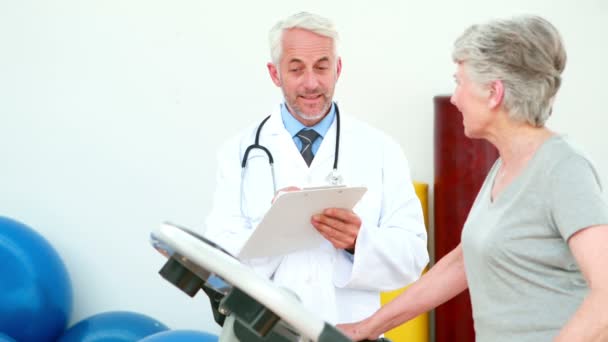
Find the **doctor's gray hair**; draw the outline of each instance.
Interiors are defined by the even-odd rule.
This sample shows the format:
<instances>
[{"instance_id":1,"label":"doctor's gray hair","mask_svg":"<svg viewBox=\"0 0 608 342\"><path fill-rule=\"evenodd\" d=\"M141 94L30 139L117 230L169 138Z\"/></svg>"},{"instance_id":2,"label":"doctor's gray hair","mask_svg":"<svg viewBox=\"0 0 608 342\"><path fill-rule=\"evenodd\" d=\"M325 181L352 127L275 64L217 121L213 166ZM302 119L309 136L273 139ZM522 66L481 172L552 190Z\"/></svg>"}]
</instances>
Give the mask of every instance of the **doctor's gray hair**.
<instances>
[{"instance_id":1,"label":"doctor's gray hair","mask_svg":"<svg viewBox=\"0 0 608 342\"><path fill-rule=\"evenodd\" d=\"M334 25L329 19L322 17L318 15L306 12L300 12L289 17L284 20L280 21L273 26L269 33L270 52L272 63L278 67L282 52L282 47L283 33L287 30L297 28L312 32L325 37L331 38L333 42L335 56L337 56L337 45L339 37Z\"/></svg>"},{"instance_id":2,"label":"doctor's gray hair","mask_svg":"<svg viewBox=\"0 0 608 342\"><path fill-rule=\"evenodd\" d=\"M525 122L537 127L543 126L551 113L554 98L561 84L561 75L565 67L567 56L560 34L554 26L546 20L537 16L520 16L505 20L495 20L484 24L470 26L455 42L452 58L455 62L464 64L469 76L476 83L485 86L496 80L501 80L504 85L504 106L514 120Z\"/></svg>"}]
</instances>

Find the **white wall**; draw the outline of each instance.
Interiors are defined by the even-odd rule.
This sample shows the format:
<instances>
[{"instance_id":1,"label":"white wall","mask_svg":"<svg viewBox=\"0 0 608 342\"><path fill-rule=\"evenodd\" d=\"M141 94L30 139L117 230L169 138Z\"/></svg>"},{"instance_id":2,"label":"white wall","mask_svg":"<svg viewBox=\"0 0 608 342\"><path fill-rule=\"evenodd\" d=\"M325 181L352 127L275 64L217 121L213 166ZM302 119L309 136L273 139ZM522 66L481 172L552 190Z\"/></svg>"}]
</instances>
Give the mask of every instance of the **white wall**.
<instances>
[{"instance_id":1,"label":"white wall","mask_svg":"<svg viewBox=\"0 0 608 342\"><path fill-rule=\"evenodd\" d=\"M72 321L106 310L133 310L153 316L174 328L191 328L219 332L210 315L205 295L190 299L156 275L164 259L150 247L147 235L166 219L201 230L210 205L215 169L215 150L220 142L244 126L265 116L281 96L267 76L267 31L277 19L304 9L333 18L342 34L343 73L336 94L343 112L365 119L398 138L410 160L414 179L433 183L433 96L452 92L454 67L450 57L452 42L465 27L476 22L518 13L535 13L547 17L562 31L570 57L550 127L573 137L594 158L604 177L608 171L606 149L606 66L608 58L608 4L605 0L415 1L394 0L368 1L203 1L115 0L93 1L65 0L53 1L0 1L0 214L26 222L44 235L57 248L69 269L74 286L75 304Z\"/></svg>"}]
</instances>

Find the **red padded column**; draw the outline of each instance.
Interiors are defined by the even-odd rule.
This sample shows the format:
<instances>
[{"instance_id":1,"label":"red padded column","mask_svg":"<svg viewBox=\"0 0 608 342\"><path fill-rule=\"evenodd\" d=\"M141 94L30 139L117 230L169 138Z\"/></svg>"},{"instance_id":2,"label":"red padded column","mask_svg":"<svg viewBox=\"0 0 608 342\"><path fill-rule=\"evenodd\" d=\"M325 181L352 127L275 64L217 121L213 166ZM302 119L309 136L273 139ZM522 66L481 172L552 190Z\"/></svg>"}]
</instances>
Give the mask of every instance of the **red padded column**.
<instances>
[{"instance_id":1,"label":"red padded column","mask_svg":"<svg viewBox=\"0 0 608 342\"><path fill-rule=\"evenodd\" d=\"M449 96L436 96L434 100L435 116L435 154L434 216L435 222L434 238L435 244L435 261L439 260L459 244L461 239L461 230L474 200L488 171L498 156L496 149L490 144L484 140L470 139L465 136L462 121L462 115L455 106L451 104ZM435 314L435 328L436 342L451 342L458 341L467 342L474 341L474 332L469 293L467 291L436 309Z\"/></svg>"}]
</instances>

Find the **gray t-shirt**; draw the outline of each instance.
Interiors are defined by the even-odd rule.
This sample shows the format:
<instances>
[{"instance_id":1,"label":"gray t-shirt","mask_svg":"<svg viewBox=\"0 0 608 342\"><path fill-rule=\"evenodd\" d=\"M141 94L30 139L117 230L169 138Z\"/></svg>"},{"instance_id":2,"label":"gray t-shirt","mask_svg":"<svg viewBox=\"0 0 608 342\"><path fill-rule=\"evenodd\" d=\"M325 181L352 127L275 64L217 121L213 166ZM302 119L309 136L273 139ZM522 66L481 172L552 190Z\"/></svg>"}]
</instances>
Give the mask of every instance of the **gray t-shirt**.
<instances>
[{"instance_id":1,"label":"gray t-shirt","mask_svg":"<svg viewBox=\"0 0 608 342\"><path fill-rule=\"evenodd\" d=\"M543 143L523 171L492 202L491 191L497 171L501 163L500 158L491 169L474 203L462 232L462 245L467 279L471 297L477 342L524 341L536 342L550 341L578 308L588 292L587 284L567 244L567 239L580 229L595 225L608 223L608 205L602 194L600 179L592 164L561 136L553 136Z\"/></svg>"}]
</instances>

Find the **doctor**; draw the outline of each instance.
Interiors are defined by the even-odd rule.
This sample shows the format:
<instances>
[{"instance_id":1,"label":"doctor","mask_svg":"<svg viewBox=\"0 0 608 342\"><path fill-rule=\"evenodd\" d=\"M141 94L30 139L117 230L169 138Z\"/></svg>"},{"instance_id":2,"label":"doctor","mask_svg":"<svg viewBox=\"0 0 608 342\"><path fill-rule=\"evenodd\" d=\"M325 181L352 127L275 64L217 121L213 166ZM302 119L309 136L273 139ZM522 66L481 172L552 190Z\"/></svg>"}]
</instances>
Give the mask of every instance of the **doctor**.
<instances>
[{"instance_id":1,"label":"doctor","mask_svg":"<svg viewBox=\"0 0 608 342\"><path fill-rule=\"evenodd\" d=\"M281 286L291 289L311 311L318 313L320 318L334 324L362 319L377 310L380 304L379 292L403 287L417 279L428 262L427 239L420 203L414 191L406 159L397 143L380 131L341 113L332 99L335 86L343 67L336 50L337 33L329 20L313 14L298 13L276 24L269 33L272 62L267 65L272 82L282 90L285 101L263 123L259 122L225 144L218 154L218 175L213 207L208 219L205 235L232 253L237 254L271 204L277 189L294 189L334 183L365 186L369 189L353 211L329 207L322 213L311 218L312 224L327 240L316 248L277 257L245 260L255 269ZM245 154L250 145L256 146Z\"/></svg>"}]
</instances>

